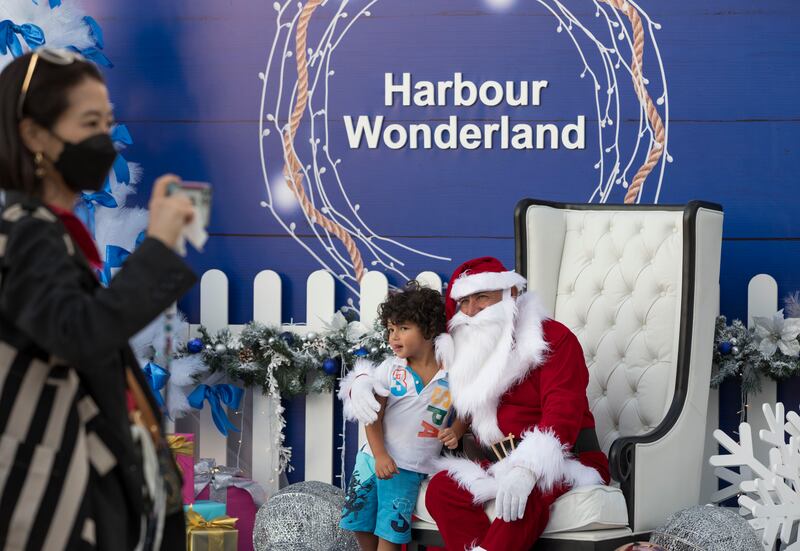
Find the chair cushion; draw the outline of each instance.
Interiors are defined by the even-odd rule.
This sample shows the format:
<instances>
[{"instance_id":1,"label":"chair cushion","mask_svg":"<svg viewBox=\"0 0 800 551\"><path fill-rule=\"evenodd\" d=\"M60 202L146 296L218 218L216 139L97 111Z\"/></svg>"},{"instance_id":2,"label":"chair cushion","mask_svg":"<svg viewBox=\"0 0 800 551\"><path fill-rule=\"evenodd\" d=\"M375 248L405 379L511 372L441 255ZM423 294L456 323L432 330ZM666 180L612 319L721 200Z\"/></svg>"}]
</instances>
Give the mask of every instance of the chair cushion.
<instances>
[{"instance_id":1,"label":"chair cushion","mask_svg":"<svg viewBox=\"0 0 800 551\"><path fill-rule=\"evenodd\" d=\"M620 489L601 485L583 487L571 490L558 498L551 507L551 516L544 534L550 534L571 531L623 528L628 526L628 517L625 499ZM414 514L418 519L430 525L426 526L419 522L414 527L435 529L435 522L427 510L425 500L429 480L425 480L421 486ZM494 500L486 504L485 510L491 520L495 519Z\"/></svg>"}]
</instances>

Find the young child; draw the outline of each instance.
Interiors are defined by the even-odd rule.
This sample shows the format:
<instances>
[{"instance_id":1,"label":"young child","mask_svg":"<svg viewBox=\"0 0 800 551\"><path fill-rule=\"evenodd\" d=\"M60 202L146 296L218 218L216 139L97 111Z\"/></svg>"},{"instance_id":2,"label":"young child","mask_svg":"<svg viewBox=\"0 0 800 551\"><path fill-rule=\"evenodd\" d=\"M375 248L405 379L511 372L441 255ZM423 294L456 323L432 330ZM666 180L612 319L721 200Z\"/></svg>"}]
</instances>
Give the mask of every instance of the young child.
<instances>
[{"instance_id":1,"label":"young child","mask_svg":"<svg viewBox=\"0 0 800 551\"><path fill-rule=\"evenodd\" d=\"M342 383L339 395L344 401L347 416L351 391L358 385L374 390L380 408L375 421L365 427L368 443L358 454L348 489L340 527L355 532L362 551L397 550L411 539L411 517L422 481L437 470L433 465L444 444L450 449L455 448L466 427L457 419L448 427L451 414L451 400L446 371L437 361L434 343L436 337L445 331L445 311L440 293L411 282L403 291L392 294L380 307L380 318L394 355L371 371L363 365L356 367Z\"/></svg>"}]
</instances>

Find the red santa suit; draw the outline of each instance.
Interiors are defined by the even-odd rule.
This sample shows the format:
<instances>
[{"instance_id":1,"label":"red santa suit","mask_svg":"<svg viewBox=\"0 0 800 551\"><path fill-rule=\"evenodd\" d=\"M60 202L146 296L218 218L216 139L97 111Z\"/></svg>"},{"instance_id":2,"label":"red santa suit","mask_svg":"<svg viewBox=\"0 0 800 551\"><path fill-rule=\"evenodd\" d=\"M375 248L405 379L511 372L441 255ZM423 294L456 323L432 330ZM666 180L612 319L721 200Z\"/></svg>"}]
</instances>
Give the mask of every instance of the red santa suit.
<instances>
[{"instance_id":1,"label":"red santa suit","mask_svg":"<svg viewBox=\"0 0 800 551\"><path fill-rule=\"evenodd\" d=\"M588 373L580 343L572 332L559 322L549 319L535 294L527 293L515 300L508 297L503 308L513 308L511 328L485 343L492 349L476 355L471 347L475 337L461 344L455 334L455 349L448 350L450 335L440 337L437 347L448 366L454 405L458 414L469 419L476 440L493 455L491 445L510 435L515 438L514 447L506 443L498 461L478 463L464 458L451 457L441 460L442 471L431 480L426 493L426 507L436 522L449 550L463 550L478 546L489 551L528 550L546 528L551 504L572 487L609 483L608 459L598 446L586 395ZM518 274L506 271L496 259L482 258L464 264L455 273L448 290L448 316L455 314L457 299L477 292L521 287L525 282ZM484 511L484 503L496 497L503 480L516 466L529 470L536 482L527 498L521 518L508 522L498 518L492 522ZM481 357L481 365L463 368L477 356Z\"/></svg>"}]
</instances>

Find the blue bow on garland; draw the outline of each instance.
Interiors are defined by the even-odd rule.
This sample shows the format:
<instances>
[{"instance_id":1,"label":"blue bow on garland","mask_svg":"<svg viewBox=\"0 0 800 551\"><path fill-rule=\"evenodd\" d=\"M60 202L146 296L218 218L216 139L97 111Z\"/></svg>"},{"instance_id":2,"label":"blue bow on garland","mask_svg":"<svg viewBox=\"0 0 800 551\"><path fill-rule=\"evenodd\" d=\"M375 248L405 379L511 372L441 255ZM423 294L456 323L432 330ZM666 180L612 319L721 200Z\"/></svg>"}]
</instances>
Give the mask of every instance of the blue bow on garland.
<instances>
[{"instance_id":1,"label":"blue bow on garland","mask_svg":"<svg viewBox=\"0 0 800 551\"><path fill-rule=\"evenodd\" d=\"M113 63L109 60L101 50L104 48L104 40L103 33L101 28L95 19L89 16L85 16L83 20L89 28L89 34L94 41L95 45L83 49L79 49L74 46L70 46L69 49L81 54L84 57L100 65L111 68L113 67ZM52 8L52 0L51 1Z\"/></svg>"},{"instance_id":2,"label":"blue bow on garland","mask_svg":"<svg viewBox=\"0 0 800 551\"><path fill-rule=\"evenodd\" d=\"M107 287L111 280L111 270L115 268L120 268L131 254L131 252L119 246L113 245L106 245L106 254L102 272L101 272L100 277L101 283Z\"/></svg>"},{"instance_id":3,"label":"blue bow on garland","mask_svg":"<svg viewBox=\"0 0 800 551\"><path fill-rule=\"evenodd\" d=\"M87 225L92 236L95 237L95 220L96 204L109 208L116 208L118 205L116 200L110 192L110 182L107 180L103 188L99 191L92 193L81 192L81 198L87 210Z\"/></svg>"},{"instance_id":4,"label":"blue bow on garland","mask_svg":"<svg viewBox=\"0 0 800 551\"><path fill-rule=\"evenodd\" d=\"M222 403L230 408L235 410L239 408L239 404L244 392L242 388L236 387L230 384L219 384L212 387L205 384L200 384L187 398L189 405L196 409L202 409L205 400L207 400L211 406L213 420L217 428L224 436L228 436L228 431L241 432L230 421L222 407Z\"/></svg>"},{"instance_id":5,"label":"blue bow on garland","mask_svg":"<svg viewBox=\"0 0 800 551\"><path fill-rule=\"evenodd\" d=\"M31 49L45 44L45 38L43 30L39 26L32 24L17 25L10 20L4 20L0 22L0 54L5 55L10 51L14 57L18 57L24 54L21 42L17 36L19 34Z\"/></svg>"},{"instance_id":6,"label":"blue bow on garland","mask_svg":"<svg viewBox=\"0 0 800 551\"><path fill-rule=\"evenodd\" d=\"M143 371L150 387L160 408L164 409L165 402L161 392L165 387L170 376L170 373L157 364L150 362L148 362Z\"/></svg>"},{"instance_id":7,"label":"blue bow on garland","mask_svg":"<svg viewBox=\"0 0 800 551\"><path fill-rule=\"evenodd\" d=\"M130 184L130 172L127 160L120 154L118 154L113 165L113 170L118 183ZM133 141L130 133L125 124L117 124L111 132L111 137L114 142L118 144L123 144L126 146L132 145ZM110 182L107 182L110 188Z\"/></svg>"},{"instance_id":8,"label":"blue bow on garland","mask_svg":"<svg viewBox=\"0 0 800 551\"><path fill-rule=\"evenodd\" d=\"M49 0L49 7L52 9L61 5L61 0ZM38 0L32 0L35 5L39 4Z\"/></svg>"},{"instance_id":9,"label":"blue bow on garland","mask_svg":"<svg viewBox=\"0 0 800 551\"><path fill-rule=\"evenodd\" d=\"M90 16L84 16L83 20L89 28L91 37L94 41L97 48L102 49L104 48L104 37L102 29L94 18Z\"/></svg>"},{"instance_id":10,"label":"blue bow on garland","mask_svg":"<svg viewBox=\"0 0 800 551\"><path fill-rule=\"evenodd\" d=\"M101 190L94 193L82 193L81 198L85 205L87 210L85 222L89 229L92 236L95 237L95 213L97 204L109 208L115 208L119 205L111 193L111 183L108 176ZM118 182L127 184L130 183L130 172L127 161L122 155L117 155L113 165L115 176ZM133 141L129 131L125 125L121 124L116 126L111 133L112 140L116 143L127 145L131 145Z\"/></svg>"},{"instance_id":11,"label":"blue bow on garland","mask_svg":"<svg viewBox=\"0 0 800 551\"><path fill-rule=\"evenodd\" d=\"M100 274L101 283L106 287L110 283L112 276L111 269L120 268L132 253L126 249L122 247L114 245L107 245L106 250L105 259L102 272ZM143 230L137 237L135 244L134 249L139 246L146 236Z\"/></svg>"}]
</instances>

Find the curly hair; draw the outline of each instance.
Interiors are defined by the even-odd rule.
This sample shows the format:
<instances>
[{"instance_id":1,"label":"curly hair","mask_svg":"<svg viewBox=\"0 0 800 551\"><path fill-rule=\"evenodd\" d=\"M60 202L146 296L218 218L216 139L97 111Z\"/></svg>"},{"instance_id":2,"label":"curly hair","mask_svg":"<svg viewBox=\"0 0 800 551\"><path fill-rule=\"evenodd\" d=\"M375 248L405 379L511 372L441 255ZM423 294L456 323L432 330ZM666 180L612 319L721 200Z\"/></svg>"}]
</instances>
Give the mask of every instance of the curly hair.
<instances>
[{"instance_id":1,"label":"curly hair","mask_svg":"<svg viewBox=\"0 0 800 551\"><path fill-rule=\"evenodd\" d=\"M379 317L383 327L388 328L389 323L397 324L408 322L416 324L426 339L432 339L446 331L446 324L444 300L440 293L432 289L421 286L417 281L413 280L408 282L402 290L391 292L387 300L379 306Z\"/></svg>"}]
</instances>

